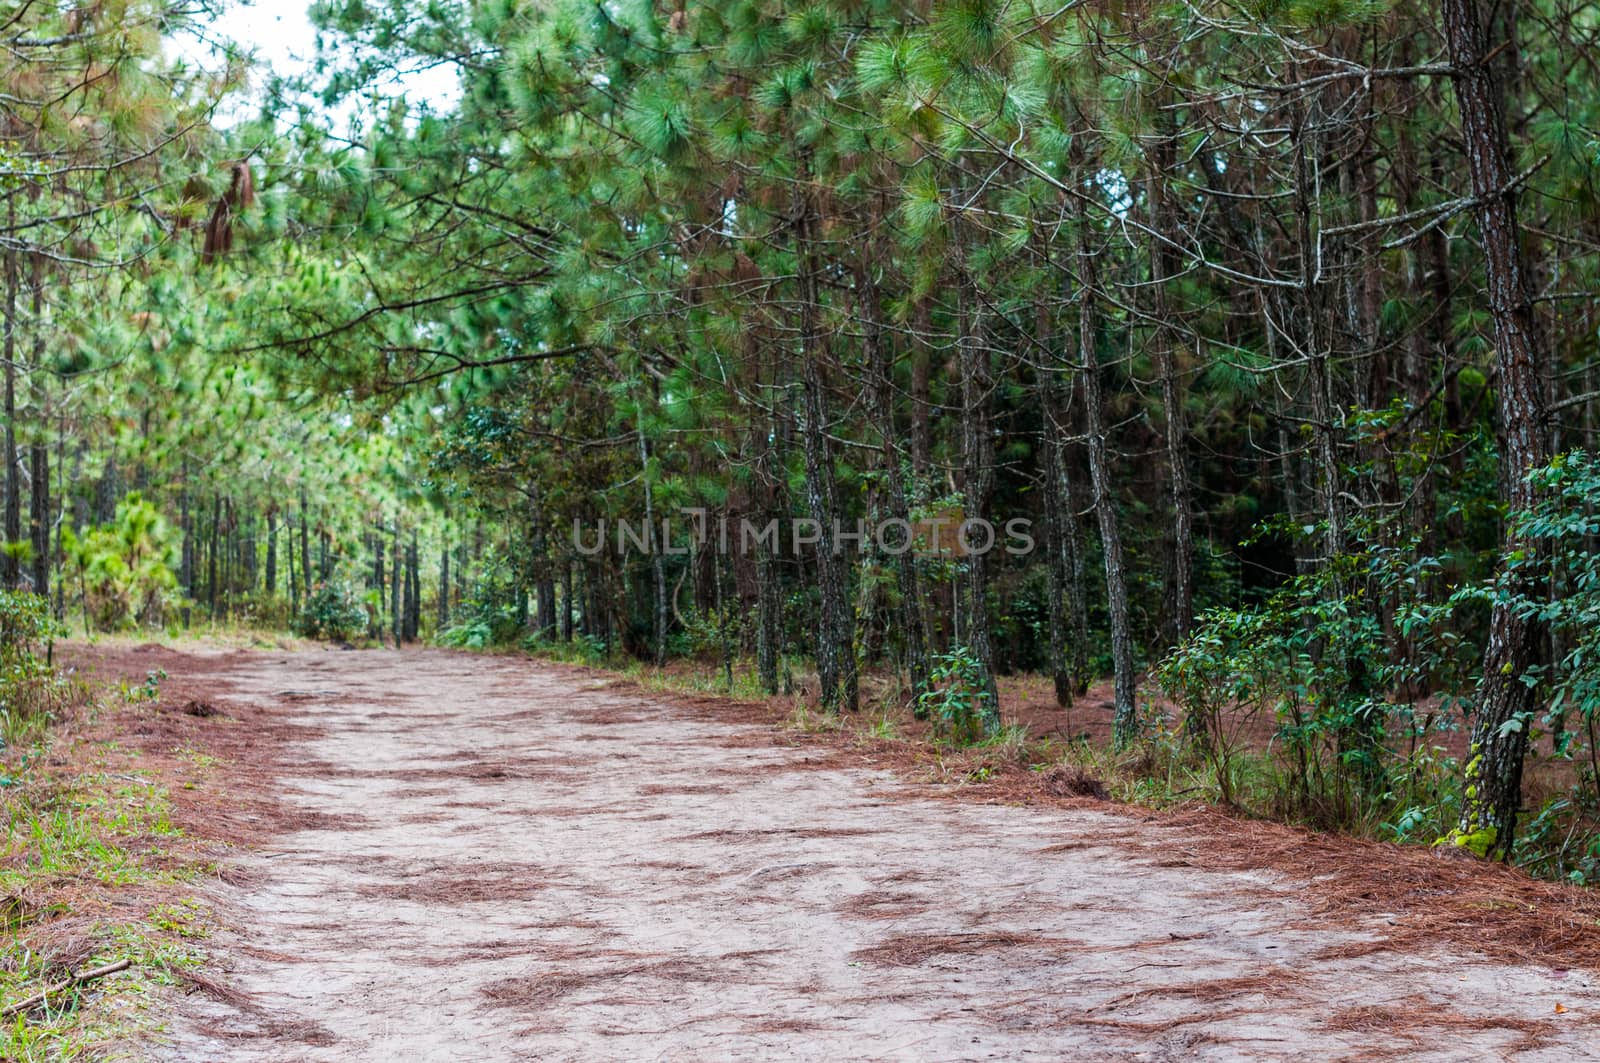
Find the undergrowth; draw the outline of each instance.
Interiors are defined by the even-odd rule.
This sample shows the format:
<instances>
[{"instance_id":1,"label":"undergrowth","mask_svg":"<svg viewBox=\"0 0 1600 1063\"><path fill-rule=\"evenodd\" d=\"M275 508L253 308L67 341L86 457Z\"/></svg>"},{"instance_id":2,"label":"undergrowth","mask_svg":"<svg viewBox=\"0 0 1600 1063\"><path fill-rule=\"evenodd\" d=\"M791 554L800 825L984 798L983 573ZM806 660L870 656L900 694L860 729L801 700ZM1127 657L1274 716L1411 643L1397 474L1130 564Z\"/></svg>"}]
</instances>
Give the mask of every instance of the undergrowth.
<instances>
[{"instance_id":1,"label":"undergrowth","mask_svg":"<svg viewBox=\"0 0 1600 1063\"><path fill-rule=\"evenodd\" d=\"M35 641L23 636L4 650L12 665L0 687L7 710L0 767L0 1007L25 1000L88 970L126 959L127 970L70 987L0 1023L0 1059L21 1061L101 1058L112 1047L154 1029L160 1022L149 996L153 987L172 984L181 970L199 963L198 941L209 927L209 911L187 894L188 884L208 867L183 853L183 833L173 824L168 792L157 774L139 767L136 754L88 731L104 714L142 710L158 697L163 673L154 670L142 682L100 689L61 674L37 658ZM34 608L1 595L0 611ZM190 772L202 773L210 766L195 756L184 760Z\"/></svg>"},{"instance_id":2,"label":"undergrowth","mask_svg":"<svg viewBox=\"0 0 1600 1063\"><path fill-rule=\"evenodd\" d=\"M1392 715L1393 734L1383 735L1381 786L1362 790L1354 757L1342 759L1335 736L1308 725L1304 707L1250 702L1258 689L1237 678L1214 690L1195 678L1190 693L1217 699L1201 704L1201 722L1171 717L1169 707L1148 702L1141 713L1141 738L1123 752L1082 737L1038 736L1012 721L985 722L986 707L975 699L959 674L922 700L920 720L899 683L889 682L865 700L859 713L842 716L821 711L807 699L805 677L786 698L769 698L751 661L681 660L665 668L607 653L599 643L527 640L523 647L541 658L602 668L653 693L729 697L743 701L789 704L783 725L803 733L841 732L850 741L899 747L928 780L951 785L992 782L1027 772L1049 792L1048 777L1059 770L1083 782L1083 791L1157 810L1192 804L1210 804L1243 816L1287 822L1362 838L1428 846L1449 829L1459 815L1462 766L1447 748L1455 723L1447 705L1418 705ZM1580 883L1592 881L1600 864L1600 845L1583 828L1595 817L1579 791L1542 799L1528 814L1515 861L1534 875ZM1264 746L1244 728L1258 717L1276 721Z\"/></svg>"}]
</instances>

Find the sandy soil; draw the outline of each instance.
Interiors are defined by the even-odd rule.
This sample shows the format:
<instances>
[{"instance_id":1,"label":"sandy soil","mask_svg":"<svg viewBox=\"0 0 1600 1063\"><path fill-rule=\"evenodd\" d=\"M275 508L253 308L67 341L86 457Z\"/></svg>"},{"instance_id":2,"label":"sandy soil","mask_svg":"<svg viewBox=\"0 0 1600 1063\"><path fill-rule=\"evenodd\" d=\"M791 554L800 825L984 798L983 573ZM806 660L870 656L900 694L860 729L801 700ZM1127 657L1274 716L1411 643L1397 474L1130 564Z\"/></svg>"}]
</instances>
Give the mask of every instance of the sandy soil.
<instances>
[{"instance_id":1,"label":"sandy soil","mask_svg":"<svg viewBox=\"0 0 1600 1063\"><path fill-rule=\"evenodd\" d=\"M1028 808L935 799L897 778L776 741L769 727L728 723L577 674L516 659L376 651L240 654L189 660L187 681L210 682L297 738L266 772L290 813L215 888L220 913L235 929L215 936L204 989L175 1000L168 1043L152 1048L154 1058L184 1060L838 1059L1600 1059L1600 977L1575 967L1511 965L1468 952L1381 948L1390 921L1380 913L1347 930L1313 915L1320 885L1281 872L1204 870L1181 858L1179 829L1118 808Z\"/></svg>"}]
</instances>

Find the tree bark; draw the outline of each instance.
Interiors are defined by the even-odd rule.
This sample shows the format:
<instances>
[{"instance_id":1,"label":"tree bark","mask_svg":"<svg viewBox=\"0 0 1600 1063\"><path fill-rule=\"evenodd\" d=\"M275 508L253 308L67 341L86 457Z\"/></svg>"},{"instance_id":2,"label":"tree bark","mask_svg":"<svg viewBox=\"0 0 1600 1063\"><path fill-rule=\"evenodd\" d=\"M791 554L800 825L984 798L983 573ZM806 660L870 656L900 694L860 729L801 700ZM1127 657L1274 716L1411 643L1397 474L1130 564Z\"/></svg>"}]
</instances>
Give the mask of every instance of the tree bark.
<instances>
[{"instance_id":1,"label":"tree bark","mask_svg":"<svg viewBox=\"0 0 1600 1063\"><path fill-rule=\"evenodd\" d=\"M276 505L271 505L267 513L267 542L263 591L266 598L274 598L277 592L278 556L278 527Z\"/></svg>"},{"instance_id":2,"label":"tree bark","mask_svg":"<svg viewBox=\"0 0 1600 1063\"><path fill-rule=\"evenodd\" d=\"M450 624L450 553L448 542L443 541L440 550L440 577L437 607L435 640ZM570 605L568 606L568 616L570 619ZM570 595L570 579L568 586Z\"/></svg>"},{"instance_id":3,"label":"tree bark","mask_svg":"<svg viewBox=\"0 0 1600 1063\"><path fill-rule=\"evenodd\" d=\"M657 668L665 666L667 653L667 634L670 617L670 606L663 553L666 544L662 542L655 523L654 502L649 463L650 455L644 428L640 425L637 429L638 452L643 489L646 530L645 543L649 551L654 593L653 626L653 657Z\"/></svg>"},{"instance_id":4,"label":"tree bark","mask_svg":"<svg viewBox=\"0 0 1600 1063\"><path fill-rule=\"evenodd\" d=\"M180 583L185 597L194 598L195 553L195 541L191 500L188 460L186 456L182 461L180 473L180 526L182 538L180 561Z\"/></svg>"},{"instance_id":5,"label":"tree bark","mask_svg":"<svg viewBox=\"0 0 1600 1063\"><path fill-rule=\"evenodd\" d=\"M928 300L918 300L914 313L912 340L910 446L914 488L910 501L915 500L925 488L932 458L930 359L928 341L931 325Z\"/></svg>"},{"instance_id":6,"label":"tree bark","mask_svg":"<svg viewBox=\"0 0 1600 1063\"><path fill-rule=\"evenodd\" d=\"M781 574L775 553L777 544L768 544L764 535L756 540L757 610L757 668L762 689L771 696L779 691L779 664L783 651L782 593ZM771 445L763 439L758 445L763 448L756 464L757 489L759 501L757 516L763 530L769 521L777 521L778 514L776 481L770 466L773 462Z\"/></svg>"},{"instance_id":7,"label":"tree bark","mask_svg":"<svg viewBox=\"0 0 1600 1063\"><path fill-rule=\"evenodd\" d=\"M208 550L207 587L209 615L214 622L218 615L218 589L219 573L218 554L220 542L222 503L220 492L214 492L214 496Z\"/></svg>"},{"instance_id":8,"label":"tree bark","mask_svg":"<svg viewBox=\"0 0 1600 1063\"><path fill-rule=\"evenodd\" d=\"M874 401L887 494L887 516L910 525L910 513L904 473L898 448L894 414L894 363L883 335L878 292L873 262L863 261L857 271L867 360L872 369L874 384ZM896 555L894 562L900 593L906 664L911 683L913 707L919 706L921 697L928 689L930 672L922 594L914 550L909 548Z\"/></svg>"},{"instance_id":9,"label":"tree bark","mask_svg":"<svg viewBox=\"0 0 1600 1063\"><path fill-rule=\"evenodd\" d=\"M420 579L420 556L417 530L414 526L406 555L406 599L404 633L408 641L416 642L420 633L421 598Z\"/></svg>"},{"instance_id":10,"label":"tree bark","mask_svg":"<svg viewBox=\"0 0 1600 1063\"><path fill-rule=\"evenodd\" d=\"M401 646L404 640L404 615L403 610L404 566L402 562L403 550L402 532L399 518L397 517L394 532L391 555L392 561L390 616L391 633L397 649Z\"/></svg>"},{"instance_id":11,"label":"tree bark","mask_svg":"<svg viewBox=\"0 0 1600 1063\"><path fill-rule=\"evenodd\" d=\"M0 550L0 580L7 589L15 589L20 581L20 564L10 546L21 539L20 502L21 485L16 442L16 342L19 278L15 250L8 250L5 256L5 317L3 350L4 366L4 412L5 420L3 452L0 456L5 465L3 516L4 550ZM13 226L15 222L15 204L13 200L9 208Z\"/></svg>"},{"instance_id":12,"label":"tree bark","mask_svg":"<svg viewBox=\"0 0 1600 1063\"><path fill-rule=\"evenodd\" d=\"M991 365L981 333L981 318L971 312L969 302L972 279L964 273L958 280L959 355L962 381L962 445L964 464L964 514L966 521L987 521L994 485L993 442L990 425ZM983 715L986 733L998 730L1000 717L987 605L988 561L987 551L965 551L966 571L965 621L968 645L980 669L986 703Z\"/></svg>"},{"instance_id":13,"label":"tree bark","mask_svg":"<svg viewBox=\"0 0 1600 1063\"><path fill-rule=\"evenodd\" d=\"M1078 527L1076 490L1067 462L1066 444L1068 413L1058 369L1041 365L1035 373L1041 411L1040 475L1042 486L1049 585L1048 590L1050 666L1058 707L1070 707L1078 694L1085 692L1088 676L1087 654L1088 632L1083 577L1082 543ZM1040 336L1048 347L1055 338L1049 321L1041 321ZM1041 308L1042 318L1049 312Z\"/></svg>"},{"instance_id":14,"label":"tree bark","mask_svg":"<svg viewBox=\"0 0 1600 1063\"><path fill-rule=\"evenodd\" d=\"M1096 305L1097 262L1086 233L1080 232L1078 249L1079 279L1079 358L1084 388L1088 450L1094 508L1100 529L1111 633L1114 679L1114 706L1113 737L1116 748L1126 748L1137 736L1136 683L1124 553L1106 439L1105 410L1100 375ZM1080 211L1079 226L1085 222Z\"/></svg>"},{"instance_id":15,"label":"tree bark","mask_svg":"<svg viewBox=\"0 0 1600 1063\"><path fill-rule=\"evenodd\" d=\"M49 422L48 410L40 410L41 431L30 452L30 540L32 551L32 580L34 593L48 599L50 574L50 503L48 443L44 428ZM43 317L43 256L34 254L31 263L31 305L30 322L33 332L31 365L35 372L43 364L46 347L46 336Z\"/></svg>"},{"instance_id":16,"label":"tree bark","mask_svg":"<svg viewBox=\"0 0 1600 1063\"><path fill-rule=\"evenodd\" d=\"M32 579L34 592L48 599L51 562L49 460L47 443L39 442L31 446L31 467L30 534L32 550Z\"/></svg>"},{"instance_id":17,"label":"tree bark","mask_svg":"<svg viewBox=\"0 0 1600 1063\"><path fill-rule=\"evenodd\" d=\"M296 564L296 551L294 547L294 530L292 518L286 522L286 528L289 538L288 546L286 553L290 590L290 609L291 613L298 611L300 598L300 574ZM382 599L380 594L380 604Z\"/></svg>"},{"instance_id":18,"label":"tree bark","mask_svg":"<svg viewBox=\"0 0 1600 1063\"><path fill-rule=\"evenodd\" d=\"M1170 137L1163 137L1156 147L1150 184L1151 224L1156 236L1152 238L1150 261L1154 311L1158 324L1153 350L1155 366L1161 389L1170 499L1173 511L1172 547L1173 585L1172 631L1175 643L1187 639L1193 619L1193 524L1191 490L1186 452L1187 436L1183 391L1176 360L1183 336L1169 321L1173 311L1168 301L1169 280L1179 272L1179 263L1171 240L1177 240L1177 226L1166 177L1175 164L1175 141Z\"/></svg>"},{"instance_id":19,"label":"tree bark","mask_svg":"<svg viewBox=\"0 0 1600 1063\"><path fill-rule=\"evenodd\" d=\"M300 569L302 589L309 599L311 589L311 571L309 541L309 511L306 488L302 485L299 492L300 510Z\"/></svg>"},{"instance_id":20,"label":"tree bark","mask_svg":"<svg viewBox=\"0 0 1600 1063\"><path fill-rule=\"evenodd\" d=\"M1498 373L1507 501L1511 517L1532 509L1538 497L1526 474L1547 461L1542 366L1547 356L1538 332L1527 264L1523 253L1501 87L1493 67L1484 17L1477 0L1443 0L1441 8L1482 246ZM1535 563L1502 570L1503 587L1492 609L1467 763L1467 785L1455 841L1485 856L1510 856L1522 794L1522 773L1535 704L1533 688L1524 680L1538 661L1542 624L1519 611L1515 603L1539 598ZM1537 542L1514 539L1509 530L1503 537L1502 558L1520 550L1536 563Z\"/></svg>"},{"instance_id":21,"label":"tree bark","mask_svg":"<svg viewBox=\"0 0 1600 1063\"><path fill-rule=\"evenodd\" d=\"M858 706L858 684L854 645L854 620L848 595L847 566L835 535L842 517L827 431L826 404L821 365L827 346L822 332L817 235L817 205L809 184L808 163L803 160L795 205L799 267L800 327L804 412L802 436L808 504L820 536L816 552L820 613L816 652L822 708L827 711L855 711Z\"/></svg>"}]
</instances>

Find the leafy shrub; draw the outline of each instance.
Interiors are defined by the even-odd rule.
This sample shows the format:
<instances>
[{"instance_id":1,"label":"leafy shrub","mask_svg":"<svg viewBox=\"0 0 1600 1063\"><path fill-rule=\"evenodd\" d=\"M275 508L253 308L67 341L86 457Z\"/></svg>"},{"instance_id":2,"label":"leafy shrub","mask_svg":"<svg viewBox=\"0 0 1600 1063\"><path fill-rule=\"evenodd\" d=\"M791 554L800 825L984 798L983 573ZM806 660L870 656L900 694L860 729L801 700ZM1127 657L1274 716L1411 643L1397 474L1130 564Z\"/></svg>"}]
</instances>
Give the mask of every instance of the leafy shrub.
<instances>
[{"instance_id":1,"label":"leafy shrub","mask_svg":"<svg viewBox=\"0 0 1600 1063\"><path fill-rule=\"evenodd\" d=\"M365 629L368 621L368 613L361 600L346 582L338 581L322 581L313 585L304 606L296 619L296 631L303 636L337 642L344 642Z\"/></svg>"},{"instance_id":2,"label":"leafy shrub","mask_svg":"<svg viewBox=\"0 0 1600 1063\"><path fill-rule=\"evenodd\" d=\"M969 744L977 742L999 729L998 707L990 703L981 662L964 646L957 645L949 653L934 656L928 689L918 698L918 708L932 718L942 734L958 743Z\"/></svg>"},{"instance_id":3,"label":"leafy shrub","mask_svg":"<svg viewBox=\"0 0 1600 1063\"><path fill-rule=\"evenodd\" d=\"M525 634L524 601L514 567L507 559L491 552L484 560L478 577L455 611L453 625L438 633L435 638L439 644L452 647L476 649L516 644Z\"/></svg>"},{"instance_id":4,"label":"leafy shrub","mask_svg":"<svg viewBox=\"0 0 1600 1063\"><path fill-rule=\"evenodd\" d=\"M87 529L80 535L65 527L61 537L70 576L78 585L87 619L101 630L112 630L132 624L159 626L165 623L165 611L179 584L173 569L178 559L179 537L152 503L135 491L118 503L112 523Z\"/></svg>"},{"instance_id":5,"label":"leafy shrub","mask_svg":"<svg viewBox=\"0 0 1600 1063\"><path fill-rule=\"evenodd\" d=\"M1413 759L1435 759L1439 752L1424 740L1456 721L1450 710L1462 703L1453 693L1470 688L1477 653L1457 632L1458 599L1430 603L1422 590L1440 566L1434 558L1418 555L1415 542L1396 542L1370 528L1364 544L1295 578L1263 602L1240 609L1214 609L1200 617L1191 636L1155 667L1155 679L1185 714L1183 731L1212 769L1221 800L1237 801L1238 757L1250 726L1268 713L1275 728L1272 756L1283 777L1279 791L1292 812L1329 826L1371 825L1375 817L1397 811L1392 823L1412 829L1423 819L1433 822L1449 798L1437 790L1439 774Z\"/></svg>"},{"instance_id":6,"label":"leafy shrub","mask_svg":"<svg viewBox=\"0 0 1600 1063\"><path fill-rule=\"evenodd\" d=\"M1269 611L1217 609L1202 616L1193 635L1156 666L1154 675L1164 692L1185 710L1184 731L1212 769L1221 801L1231 806L1235 801L1235 758L1248 727L1266 710L1275 710L1282 702L1286 665L1278 631L1268 631L1272 621Z\"/></svg>"},{"instance_id":7,"label":"leafy shrub","mask_svg":"<svg viewBox=\"0 0 1600 1063\"><path fill-rule=\"evenodd\" d=\"M1539 566L1535 574L1548 578L1548 591L1536 597L1526 597L1513 603L1523 615L1547 624L1559 654L1537 677L1548 700L1542 723L1550 729L1556 757L1578 760L1576 782L1567 794L1550 799L1518 840L1517 859L1553 876L1590 883L1600 880L1600 711L1600 535L1600 458L1578 451L1557 456L1549 465L1530 474L1541 499L1532 511L1513 515L1513 540L1531 543L1539 549L1516 554L1506 562L1510 570ZM1505 582L1457 595L1487 600L1504 593ZM1536 721L1512 719L1505 726L1533 728Z\"/></svg>"},{"instance_id":8,"label":"leafy shrub","mask_svg":"<svg viewBox=\"0 0 1600 1063\"><path fill-rule=\"evenodd\" d=\"M7 742L15 741L25 732L46 718L55 708L62 692L62 684L42 654L44 647L58 631L46 598L27 592L0 590L0 733Z\"/></svg>"}]
</instances>

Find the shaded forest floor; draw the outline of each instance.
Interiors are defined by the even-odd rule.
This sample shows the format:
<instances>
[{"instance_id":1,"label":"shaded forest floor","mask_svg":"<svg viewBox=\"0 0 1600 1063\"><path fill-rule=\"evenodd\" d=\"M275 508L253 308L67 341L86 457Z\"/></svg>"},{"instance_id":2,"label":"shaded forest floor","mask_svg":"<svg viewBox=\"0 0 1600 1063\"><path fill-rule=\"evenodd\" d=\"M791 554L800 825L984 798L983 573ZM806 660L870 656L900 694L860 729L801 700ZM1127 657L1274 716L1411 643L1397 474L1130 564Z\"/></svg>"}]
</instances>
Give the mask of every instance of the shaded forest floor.
<instances>
[{"instance_id":1,"label":"shaded forest floor","mask_svg":"<svg viewBox=\"0 0 1600 1063\"><path fill-rule=\"evenodd\" d=\"M1083 780L1007 766L993 750L990 771L942 771L936 748L827 727L797 727L780 705L662 694L583 668L436 651L211 651L75 648L70 657L103 677L166 670L156 703L121 719L127 751L171 776L171 820L196 846L229 848L200 888L211 913L202 966L184 971L166 997L169 1031L136 1052L169 1059L758 1058L1276 1058L1314 1053L1325 1058L1592 1058L1600 1031L1600 897L1476 863L1189 809L1157 814L1074 793Z\"/></svg>"}]
</instances>

